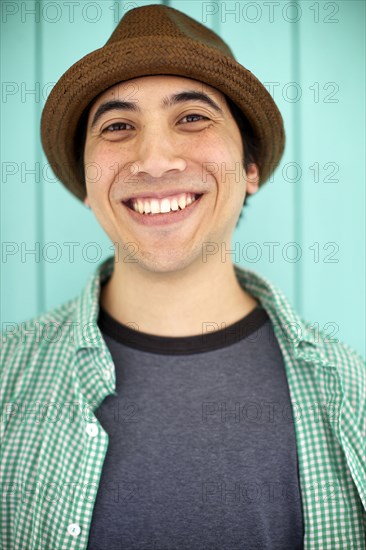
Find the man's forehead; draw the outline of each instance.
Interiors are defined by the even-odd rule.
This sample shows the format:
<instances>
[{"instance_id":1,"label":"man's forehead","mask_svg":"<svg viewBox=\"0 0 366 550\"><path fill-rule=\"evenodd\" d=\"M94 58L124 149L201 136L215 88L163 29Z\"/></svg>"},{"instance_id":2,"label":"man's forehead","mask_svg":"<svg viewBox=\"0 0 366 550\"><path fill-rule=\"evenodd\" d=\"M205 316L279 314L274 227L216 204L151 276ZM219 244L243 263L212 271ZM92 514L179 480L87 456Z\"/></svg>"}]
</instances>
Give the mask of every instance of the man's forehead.
<instances>
[{"instance_id":1,"label":"man's forehead","mask_svg":"<svg viewBox=\"0 0 366 550\"><path fill-rule=\"evenodd\" d=\"M193 90L201 92L208 96L212 96L221 105L226 102L223 93L217 89L203 82L190 78L177 75L148 75L121 82L114 85L97 96L93 103L91 112L95 110L99 104L106 100L110 99L133 102L138 102L143 95L145 90L147 91L152 86L158 86L158 90L155 90L155 94L160 92L160 96L169 93L173 93L176 91Z\"/></svg>"}]
</instances>

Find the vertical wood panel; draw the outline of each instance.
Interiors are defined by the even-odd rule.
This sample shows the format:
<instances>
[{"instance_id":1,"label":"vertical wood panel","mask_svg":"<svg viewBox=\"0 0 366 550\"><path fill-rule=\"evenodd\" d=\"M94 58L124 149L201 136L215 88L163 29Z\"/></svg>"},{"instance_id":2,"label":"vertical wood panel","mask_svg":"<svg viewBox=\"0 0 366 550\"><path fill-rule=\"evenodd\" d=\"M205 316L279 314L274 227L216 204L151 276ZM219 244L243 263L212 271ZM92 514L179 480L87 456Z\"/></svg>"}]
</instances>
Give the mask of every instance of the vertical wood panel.
<instances>
[{"instance_id":1,"label":"vertical wood panel","mask_svg":"<svg viewBox=\"0 0 366 550\"><path fill-rule=\"evenodd\" d=\"M41 304L40 271L41 266L38 256L26 251L35 250L40 238L40 227L37 221L41 215L39 200L39 193L41 184L39 165L37 166L37 149L38 131L36 118L41 92L37 78L36 57L36 36L39 26L36 15L30 12L35 9L34 1L25 3L22 10L19 3L2 4L1 31L1 83L2 87L1 102L1 165L2 173L0 193L1 197L1 242L2 246L1 269L1 321L17 323L37 313Z\"/></svg>"},{"instance_id":2,"label":"vertical wood panel","mask_svg":"<svg viewBox=\"0 0 366 550\"><path fill-rule=\"evenodd\" d=\"M290 81L301 86L301 66L300 59L302 46L300 33L301 25L301 16L300 18L301 3L295 2L296 10L289 18L295 20L291 24L292 30L291 53L291 60L292 64L291 73L292 77ZM292 127L293 143L293 156L292 161L294 166L302 166L302 121L301 104L297 101L292 102L298 96L294 95L290 95L293 109ZM294 194L294 200L293 204L294 212L294 226L293 231L294 239L294 243L299 244L302 257L303 243L302 220L302 185L297 183L293 186ZM294 303L295 307L299 312L303 312L303 266L301 261L297 261L293 263L294 269ZM291 175L291 170L286 163L282 169L282 174L287 183L291 185L295 175ZM288 94L282 91L282 97L288 98ZM288 19L289 15L286 11L286 17L283 12L282 16ZM288 169L290 169L290 178L289 175Z\"/></svg>"},{"instance_id":3,"label":"vertical wood panel","mask_svg":"<svg viewBox=\"0 0 366 550\"><path fill-rule=\"evenodd\" d=\"M334 332L333 337L344 341L365 354L365 219L365 3L356 1L305 3L301 25L301 64L303 96L301 101L303 125L302 139L303 177L301 181L303 202L302 207L302 218L305 256L303 266L303 314L327 330L330 336Z\"/></svg>"}]
</instances>

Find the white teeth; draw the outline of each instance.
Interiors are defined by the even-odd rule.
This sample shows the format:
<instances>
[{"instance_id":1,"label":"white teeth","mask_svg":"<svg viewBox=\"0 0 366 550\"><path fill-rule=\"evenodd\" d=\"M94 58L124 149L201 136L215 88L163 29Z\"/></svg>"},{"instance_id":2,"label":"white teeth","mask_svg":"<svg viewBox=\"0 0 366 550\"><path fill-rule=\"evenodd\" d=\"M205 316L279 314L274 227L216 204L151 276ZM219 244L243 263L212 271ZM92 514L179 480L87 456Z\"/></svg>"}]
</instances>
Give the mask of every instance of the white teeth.
<instances>
[{"instance_id":1,"label":"white teeth","mask_svg":"<svg viewBox=\"0 0 366 550\"><path fill-rule=\"evenodd\" d=\"M167 213L171 211L177 211L185 208L194 202L196 199L194 193L182 193L173 197L166 197L162 199L144 199L142 198L132 199L131 203L133 209L141 214L150 214Z\"/></svg>"},{"instance_id":2,"label":"white teeth","mask_svg":"<svg viewBox=\"0 0 366 550\"><path fill-rule=\"evenodd\" d=\"M179 197L178 202L180 208L183 209L186 207L186 200L184 195L183 195Z\"/></svg>"},{"instance_id":3,"label":"white teeth","mask_svg":"<svg viewBox=\"0 0 366 550\"><path fill-rule=\"evenodd\" d=\"M149 213L151 212L150 203L149 201L145 200L144 203L144 209L145 213Z\"/></svg>"},{"instance_id":4,"label":"white teeth","mask_svg":"<svg viewBox=\"0 0 366 550\"><path fill-rule=\"evenodd\" d=\"M160 207L160 212L162 213L166 213L170 211L170 200L166 198L165 198L161 200Z\"/></svg>"},{"instance_id":5,"label":"white teeth","mask_svg":"<svg viewBox=\"0 0 366 550\"><path fill-rule=\"evenodd\" d=\"M177 211L179 207L177 199L176 200L175 198L170 201L170 206L173 211Z\"/></svg>"},{"instance_id":6,"label":"white teeth","mask_svg":"<svg viewBox=\"0 0 366 550\"><path fill-rule=\"evenodd\" d=\"M152 199L150 205L151 203L151 213L153 214L160 213L160 208L159 201L156 199Z\"/></svg>"},{"instance_id":7,"label":"white teeth","mask_svg":"<svg viewBox=\"0 0 366 550\"><path fill-rule=\"evenodd\" d=\"M143 214L144 210L144 202L142 200L138 199L137 198L138 210L140 214Z\"/></svg>"}]
</instances>

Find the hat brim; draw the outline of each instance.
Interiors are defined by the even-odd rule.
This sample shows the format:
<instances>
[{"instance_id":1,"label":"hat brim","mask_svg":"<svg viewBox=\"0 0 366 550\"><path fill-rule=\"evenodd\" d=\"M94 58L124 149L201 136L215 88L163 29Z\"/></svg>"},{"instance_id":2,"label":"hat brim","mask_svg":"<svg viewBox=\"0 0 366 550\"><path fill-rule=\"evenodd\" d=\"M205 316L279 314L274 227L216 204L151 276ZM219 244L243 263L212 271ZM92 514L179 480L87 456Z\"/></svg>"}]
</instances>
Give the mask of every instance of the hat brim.
<instances>
[{"instance_id":1,"label":"hat brim","mask_svg":"<svg viewBox=\"0 0 366 550\"><path fill-rule=\"evenodd\" d=\"M151 37L148 42L137 37L121 45L114 43L105 46L85 56L64 73L52 90L43 109L41 124L41 138L44 151L57 178L78 198L83 201L86 195L85 185L79 172L76 154L76 134L80 118L83 112L93 99L115 84L143 76L162 75L175 75L195 79L215 88L230 97L245 115L250 123L258 141L260 165L260 185L264 183L279 163L284 150L285 136L282 117L272 97L263 85L252 73L237 62L207 45L185 38L177 39L170 37Z\"/></svg>"}]
</instances>

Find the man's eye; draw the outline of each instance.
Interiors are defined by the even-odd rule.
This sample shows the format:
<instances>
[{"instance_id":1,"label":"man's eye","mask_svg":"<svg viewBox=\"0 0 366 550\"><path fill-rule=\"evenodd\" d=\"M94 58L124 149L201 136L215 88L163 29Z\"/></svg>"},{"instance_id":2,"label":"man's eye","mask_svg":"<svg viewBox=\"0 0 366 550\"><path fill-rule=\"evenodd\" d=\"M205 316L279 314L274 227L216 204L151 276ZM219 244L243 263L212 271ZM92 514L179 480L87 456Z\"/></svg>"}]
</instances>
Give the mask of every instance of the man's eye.
<instances>
[{"instance_id":1,"label":"man's eye","mask_svg":"<svg viewBox=\"0 0 366 550\"><path fill-rule=\"evenodd\" d=\"M104 132L115 132L119 130L125 130L130 128L126 128L126 126L130 126L131 129L133 127L127 123L117 122L106 127L103 131Z\"/></svg>"},{"instance_id":2,"label":"man's eye","mask_svg":"<svg viewBox=\"0 0 366 550\"><path fill-rule=\"evenodd\" d=\"M184 119L189 119L188 122L195 122L201 120L208 120L208 118L202 115L196 114L190 114L183 117L180 122L186 120Z\"/></svg>"}]
</instances>

